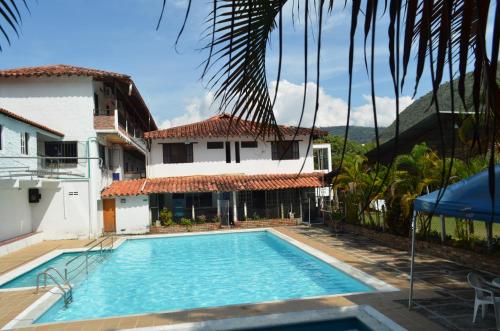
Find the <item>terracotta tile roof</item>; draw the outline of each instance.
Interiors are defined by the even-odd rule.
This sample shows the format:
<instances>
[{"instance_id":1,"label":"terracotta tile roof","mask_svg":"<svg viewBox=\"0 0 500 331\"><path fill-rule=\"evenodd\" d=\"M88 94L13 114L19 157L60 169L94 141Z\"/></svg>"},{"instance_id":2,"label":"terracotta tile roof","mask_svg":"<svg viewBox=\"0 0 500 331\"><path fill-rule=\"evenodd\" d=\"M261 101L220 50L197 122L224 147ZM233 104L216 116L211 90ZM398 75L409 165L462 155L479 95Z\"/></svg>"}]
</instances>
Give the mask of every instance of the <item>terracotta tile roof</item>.
<instances>
[{"instance_id":1,"label":"terracotta tile roof","mask_svg":"<svg viewBox=\"0 0 500 331\"><path fill-rule=\"evenodd\" d=\"M150 119L151 124L150 128L157 129L157 126L147 106L133 81L129 75L114 72L76 66L61 64L52 65L31 67L23 67L10 69L0 70L0 78L44 77L75 76L85 76L100 79L115 79L125 84L132 84L132 96L136 98L138 102L144 110L146 118Z\"/></svg>"},{"instance_id":2,"label":"terracotta tile roof","mask_svg":"<svg viewBox=\"0 0 500 331\"><path fill-rule=\"evenodd\" d=\"M3 108L0 108L0 114L2 114L9 117L14 119L45 131L53 134L57 136L62 137L64 136L64 134L60 132L47 127L41 124L35 122L31 120L25 118L7 110Z\"/></svg>"},{"instance_id":3,"label":"terracotta tile roof","mask_svg":"<svg viewBox=\"0 0 500 331\"><path fill-rule=\"evenodd\" d=\"M254 190L272 190L296 188L313 188L325 186L322 180L324 173L305 173L301 174L289 174L235 175L193 176L169 177L116 181L103 190L101 194L103 198L117 196L144 195L154 193L177 193L200 192L224 192Z\"/></svg>"},{"instance_id":4,"label":"terracotta tile roof","mask_svg":"<svg viewBox=\"0 0 500 331\"><path fill-rule=\"evenodd\" d=\"M239 123L234 117L231 122L231 116L227 114L221 114L203 121L181 126L160 130L152 131L145 133L145 138L155 139L170 138L183 138L206 137L225 137L229 136L233 137L238 136L258 136L258 129L255 124L255 122L243 120L239 120ZM279 128L283 135L288 136L294 135L297 127L279 125ZM298 135L309 135L312 130L308 128L298 128ZM327 134L327 132L316 129L314 131L315 136L322 136Z\"/></svg>"},{"instance_id":5,"label":"terracotta tile roof","mask_svg":"<svg viewBox=\"0 0 500 331\"><path fill-rule=\"evenodd\" d=\"M0 70L0 77L30 77L53 76L86 76L100 78L107 78L111 77L119 79L127 80L131 82L130 76L123 74L113 72L94 69L74 66L61 64L53 65L30 67L24 67L2 70Z\"/></svg>"}]
</instances>

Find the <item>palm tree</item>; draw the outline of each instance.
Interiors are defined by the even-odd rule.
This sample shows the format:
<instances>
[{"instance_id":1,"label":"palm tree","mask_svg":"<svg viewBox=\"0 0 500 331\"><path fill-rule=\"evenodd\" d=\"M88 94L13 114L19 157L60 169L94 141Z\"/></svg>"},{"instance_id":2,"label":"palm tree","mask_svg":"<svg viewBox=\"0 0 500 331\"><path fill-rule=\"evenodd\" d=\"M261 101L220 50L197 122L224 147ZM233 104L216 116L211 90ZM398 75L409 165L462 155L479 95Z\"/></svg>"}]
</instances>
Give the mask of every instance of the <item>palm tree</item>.
<instances>
[{"instance_id":1,"label":"palm tree","mask_svg":"<svg viewBox=\"0 0 500 331\"><path fill-rule=\"evenodd\" d=\"M386 193L386 199L390 207L390 212L386 221L391 228L402 234L408 233L411 220L413 202L415 198L430 191L443 186L441 173L442 163L438 155L424 144L420 144L415 146L409 154L399 155L396 159L389 185L391 186ZM430 217L426 217L420 220L420 233L427 234L430 230Z\"/></svg>"}]
</instances>

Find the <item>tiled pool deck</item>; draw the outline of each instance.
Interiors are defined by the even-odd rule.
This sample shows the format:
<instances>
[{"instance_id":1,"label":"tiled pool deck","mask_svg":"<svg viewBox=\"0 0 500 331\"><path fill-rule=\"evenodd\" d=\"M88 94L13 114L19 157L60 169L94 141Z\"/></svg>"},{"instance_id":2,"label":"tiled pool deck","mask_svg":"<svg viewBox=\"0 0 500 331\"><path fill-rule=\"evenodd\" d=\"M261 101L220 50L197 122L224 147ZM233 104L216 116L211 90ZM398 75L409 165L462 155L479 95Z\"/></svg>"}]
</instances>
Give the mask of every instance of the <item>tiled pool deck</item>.
<instances>
[{"instance_id":1,"label":"tiled pool deck","mask_svg":"<svg viewBox=\"0 0 500 331\"><path fill-rule=\"evenodd\" d=\"M350 306L354 304L368 304L409 330L494 330L495 325L492 308L484 321L478 315L478 322L473 326L472 321L473 293L465 282L465 275L471 270L444 260L418 255L416 273L416 307L412 312L407 309L409 259L407 252L395 250L363 237L349 234L335 235L322 228L288 227L276 229L287 235L353 266L401 289L399 292L358 294L346 297L336 297L261 304L257 304L194 310L178 312L65 323L54 326L38 326L21 330L110 330L216 319L292 311ZM54 249L81 247L88 245L89 241L47 241L0 258L0 274L7 272ZM38 298L31 289L27 291L0 292L0 328L14 318Z\"/></svg>"}]
</instances>

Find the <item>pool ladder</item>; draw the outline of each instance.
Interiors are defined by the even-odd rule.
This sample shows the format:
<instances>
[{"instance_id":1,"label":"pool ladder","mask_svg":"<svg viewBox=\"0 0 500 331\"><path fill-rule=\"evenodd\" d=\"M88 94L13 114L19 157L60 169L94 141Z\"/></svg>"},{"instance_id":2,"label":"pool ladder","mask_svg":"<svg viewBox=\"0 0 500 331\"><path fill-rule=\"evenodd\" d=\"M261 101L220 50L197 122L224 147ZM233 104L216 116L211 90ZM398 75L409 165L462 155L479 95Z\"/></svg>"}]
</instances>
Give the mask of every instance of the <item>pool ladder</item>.
<instances>
[{"instance_id":1,"label":"pool ladder","mask_svg":"<svg viewBox=\"0 0 500 331\"><path fill-rule=\"evenodd\" d=\"M35 293L39 293L41 276L43 276L44 284L43 288L47 288L47 278L50 278L63 294L64 306L67 307L73 300L73 289L71 285L61 274L58 270L52 267L50 267L41 272L37 276L37 284Z\"/></svg>"}]
</instances>

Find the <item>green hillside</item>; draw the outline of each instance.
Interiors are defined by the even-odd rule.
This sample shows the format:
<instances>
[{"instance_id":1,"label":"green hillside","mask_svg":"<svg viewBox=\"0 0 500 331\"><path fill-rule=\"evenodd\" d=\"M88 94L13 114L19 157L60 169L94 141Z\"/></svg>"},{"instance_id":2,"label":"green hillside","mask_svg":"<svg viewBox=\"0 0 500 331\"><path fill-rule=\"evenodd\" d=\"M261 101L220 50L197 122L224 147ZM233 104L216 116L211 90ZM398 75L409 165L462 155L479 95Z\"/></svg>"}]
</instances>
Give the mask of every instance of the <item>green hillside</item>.
<instances>
[{"instance_id":1,"label":"green hillside","mask_svg":"<svg viewBox=\"0 0 500 331\"><path fill-rule=\"evenodd\" d=\"M360 143L368 143L375 139L375 132L373 127L354 126L350 126L349 131L348 139ZM330 133L331 135L344 137L345 133L345 126L332 126L330 127L322 127L321 129L326 131ZM379 128L379 130L383 130L385 128Z\"/></svg>"}]
</instances>

